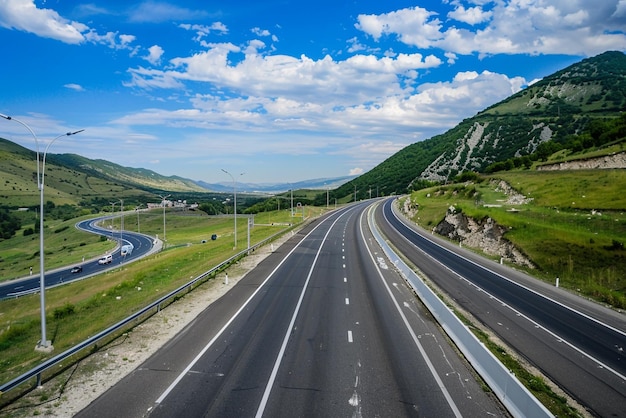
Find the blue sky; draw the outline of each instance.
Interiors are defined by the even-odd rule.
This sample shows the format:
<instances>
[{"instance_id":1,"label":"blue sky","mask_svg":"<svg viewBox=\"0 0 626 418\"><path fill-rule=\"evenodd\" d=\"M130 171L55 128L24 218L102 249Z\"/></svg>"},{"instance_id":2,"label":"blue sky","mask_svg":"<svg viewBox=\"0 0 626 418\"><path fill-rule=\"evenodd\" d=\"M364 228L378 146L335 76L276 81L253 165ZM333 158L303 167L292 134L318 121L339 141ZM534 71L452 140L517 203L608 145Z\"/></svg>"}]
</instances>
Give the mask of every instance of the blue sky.
<instances>
[{"instance_id":1,"label":"blue sky","mask_svg":"<svg viewBox=\"0 0 626 418\"><path fill-rule=\"evenodd\" d=\"M409 144L437 135L533 82L579 60L610 50L626 51L626 0L445 0L437 1L371 0L347 1L235 0L228 2L189 0L166 1L96 0L87 2L55 0L0 0L0 43L2 50L0 112L27 123L43 143L69 130L86 129L81 134L56 141L48 152L69 153L208 182L227 182L231 180L221 169L237 174L242 183L291 182L364 173ZM23 126L0 118L0 136L34 150L34 139Z\"/></svg>"}]
</instances>

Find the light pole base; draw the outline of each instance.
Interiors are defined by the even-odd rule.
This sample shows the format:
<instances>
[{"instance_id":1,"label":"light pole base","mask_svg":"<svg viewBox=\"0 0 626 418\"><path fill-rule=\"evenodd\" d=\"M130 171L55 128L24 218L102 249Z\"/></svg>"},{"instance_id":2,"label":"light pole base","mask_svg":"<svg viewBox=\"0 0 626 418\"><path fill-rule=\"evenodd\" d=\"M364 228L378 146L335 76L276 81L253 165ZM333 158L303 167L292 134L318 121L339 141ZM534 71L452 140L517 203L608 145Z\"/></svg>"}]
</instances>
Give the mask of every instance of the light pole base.
<instances>
[{"instance_id":1,"label":"light pole base","mask_svg":"<svg viewBox=\"0 0 626 418\"><path fill-rule=\"evenodd\" d=\"M54 349L53 345L52 345L50 340L48 340L47 342L46 340L46 345L42 345L41 342L40 340L35 348L35 351L46 353L51 353Z\"/></svg>"}]
</instances>

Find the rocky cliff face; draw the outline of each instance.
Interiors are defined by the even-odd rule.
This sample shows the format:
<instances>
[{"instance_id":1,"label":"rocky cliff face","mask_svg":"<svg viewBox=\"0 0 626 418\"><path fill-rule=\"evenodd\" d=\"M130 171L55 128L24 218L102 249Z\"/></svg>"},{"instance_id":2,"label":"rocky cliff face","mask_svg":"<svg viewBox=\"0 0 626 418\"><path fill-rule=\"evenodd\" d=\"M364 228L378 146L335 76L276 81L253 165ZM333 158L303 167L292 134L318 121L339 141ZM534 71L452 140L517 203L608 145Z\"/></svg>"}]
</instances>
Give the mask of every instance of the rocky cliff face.
<instances>
[{"instance_id":1,"label":"rocky cliff face","mask_svg":"<svg viewBox=\"0 0 626 418\"><path fill-rule=\"evenodd\" d=\"M506 228L496 223L492 218L488 217L481 220L476 220L469 217L450 206L444 219L434 228L434 232L451 239L469 247L477 248L490 255L498 256L509 262L524 266L531 268L535 267L529 259L509 241L504 238Z\"/></svg>"},{"instance_id":2,"label":"rocky cliff face","mask_svg":"<svg viewBox=\"0 0 626 418\"><path fill-rule=\"evenodd\" d=\"M541 143L549 141L553 138L553 130L542 122L534 124L528 120L521 122L522 128L509 126L511 120L501 121L495 120L482 123L476 122L468 128L464 135L457 138L454 147L443 152L429 165L421 173L417 180L424 180L441 182L449 180L450 176L466 171L480 171L490 164L500 159L496 156L500 148L512 148L516 150L512 156L528 155L533 153Z\"/></svg>"},{"instance_id":3,"label":"rocky cliff face","mask_svg":"<svg viewBox=\"0 0 626 418\"><path fill-rule=\"evenodd\" d=\"M622 169L626 168L626 152L621 152L615 154L593 158L563 162L560 163L544 165L537 167L537 170L541 171L562 170L598 169Z\"/></svg>"}]
</instances>

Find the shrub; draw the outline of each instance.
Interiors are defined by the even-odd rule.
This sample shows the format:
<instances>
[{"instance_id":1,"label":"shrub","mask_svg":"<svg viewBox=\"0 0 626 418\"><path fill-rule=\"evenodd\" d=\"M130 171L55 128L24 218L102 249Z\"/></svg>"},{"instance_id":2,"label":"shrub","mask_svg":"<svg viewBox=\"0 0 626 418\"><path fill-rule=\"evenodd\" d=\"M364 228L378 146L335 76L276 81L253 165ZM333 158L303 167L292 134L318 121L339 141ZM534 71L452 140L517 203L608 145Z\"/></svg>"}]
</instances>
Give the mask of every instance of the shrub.
<instances>
[{"instance_id":1,"label":"shrub","mask_svg":"<svg viewBox=\"0 0 626 418\"><path fill-rule=\"evenodd\" d=\"M54 312L54 318L58 320L69 316L75 313L75 307L73 304L67 303L63 306L55 309Z\"/></svg>"}]
</instances>

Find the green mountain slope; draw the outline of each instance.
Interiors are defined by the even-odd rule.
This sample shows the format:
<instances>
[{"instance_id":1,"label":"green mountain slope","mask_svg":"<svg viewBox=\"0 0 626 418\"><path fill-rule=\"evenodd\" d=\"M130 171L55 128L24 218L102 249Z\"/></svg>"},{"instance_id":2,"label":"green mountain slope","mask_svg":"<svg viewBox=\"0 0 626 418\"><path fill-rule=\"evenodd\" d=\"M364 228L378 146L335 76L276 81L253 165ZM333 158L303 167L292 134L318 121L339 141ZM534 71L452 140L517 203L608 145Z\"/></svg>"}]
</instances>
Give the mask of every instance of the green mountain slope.
<instances>
[{"instance_id":1,"label":"green mountain slope","mask_svg":"<svg viewBox=\"0 0 626 418\"><path fill-rule=\"evenodd\" d=\"M444 182L465 171L481 172L492 163L530 154L536 151L540 144L551 141L563 143L573 135L581 133L596 118L617 118L626 108L626 55L620 52L610 51L577 63L553 74L466 120L443 134L411 145L396 153L368 172L336 190L335 197L352 197L356 188L358 198L368 197L369 188L386 187L380 194L404 193L415 188L423 181Z\"/></svg>"},{"instance_id":2,"label":"green mountain slope","mask_svg":"<svg viewBox=\"0 0 626 418\"><path fill-rule=\"evenodd\" d=\"M61 165L94 174L139 188L177 192L207 192L207 190L188 179L176 176L164 176L148 169L124 167L101 159L93 160L74 154L62 154L53 156L54 161Z\"/></svg>"},{"instance_id":3,"label":"green mountain slope","mask_svg":"<svg viewBox=\"0 0 626 418\"><path fill-rule=\"evenodd\" d=\"M57 205L67 204L71 205L88 206L95 204L105 204L112 200L122 199L128 196L144 196L154 199L154 191L181 192L194 192L205 193L208 191L189 180L176 177L165 177L149 170L124 167L102 160L92 160L73 154L48 154L46 158L45 185L44 199L53 201ZM0 137L0 194L4 206L13 207L28 207L35 206L40 202L36 176L36 153Z\"/></svg>"}]
</instances>

